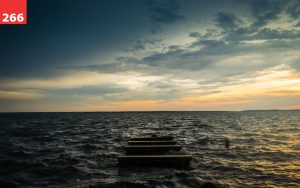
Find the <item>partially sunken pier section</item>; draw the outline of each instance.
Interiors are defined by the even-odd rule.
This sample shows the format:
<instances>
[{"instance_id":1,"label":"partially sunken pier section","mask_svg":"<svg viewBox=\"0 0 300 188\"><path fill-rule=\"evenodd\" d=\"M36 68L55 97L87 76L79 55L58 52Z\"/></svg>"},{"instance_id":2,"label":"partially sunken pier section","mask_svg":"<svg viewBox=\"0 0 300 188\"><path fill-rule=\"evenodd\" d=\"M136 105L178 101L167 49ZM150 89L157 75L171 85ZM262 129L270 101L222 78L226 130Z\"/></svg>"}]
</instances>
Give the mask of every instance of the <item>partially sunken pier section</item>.
<instances>
[{"instance_id":1,"label":"partially sunken pier section","mask_svg":"<svg viewBox=\"0 0 300 188\"><path fill-rule=\"evenodd\" d=\"M134 137L130 138L130 141L169 141L174 139L174 137L170 136L164 136L160 137Z\"/></svg>"},{"instance_id":2,"label":"partially sunken pier section","mask_svg":"<svg viewBox=\"0 0 300 188\"><path fill-rule=\"evenodd\" d=\"M133 137L128 140L128 145L123 147L126 151L126 155L118 156L118 161L120 166L159 166L176 167L174 168L181 167L189 167L192 156L179 151L182 149L182 145L177 145L177 142L173 140L175 138L171 136L164 136L160 137Z\"/></svg>"},{"instance_id":3,"label":"partially sunken pier section","mask_svg":"<svg viewBox=\"0 0 300 188\"><path fill-rule=\"evenodd\" d=\"M173 145L178 144L176 143L178 142L174 141L170 140L172 141L128 141L128 145Z\"/></svg>"}]
</instances>

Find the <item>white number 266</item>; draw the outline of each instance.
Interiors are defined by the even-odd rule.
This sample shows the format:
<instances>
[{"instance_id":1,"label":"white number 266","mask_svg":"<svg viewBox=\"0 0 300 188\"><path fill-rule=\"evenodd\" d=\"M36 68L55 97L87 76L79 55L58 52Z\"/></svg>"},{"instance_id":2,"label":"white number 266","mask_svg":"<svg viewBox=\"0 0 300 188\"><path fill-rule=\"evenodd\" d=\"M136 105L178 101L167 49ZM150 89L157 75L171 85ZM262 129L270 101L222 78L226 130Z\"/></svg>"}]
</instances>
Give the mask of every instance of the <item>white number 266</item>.
<instances>
[{"instance_id":1,"label":"white number 266","mask_svg":"<svg viewBox=\"0 0 300 188\"><path fill-rule=\"evenodd\" d=\"M23 22L24 20L23 13L17 14L13 13L11 14L3 13L3 22Z\"/></svg>"}]
</instances>

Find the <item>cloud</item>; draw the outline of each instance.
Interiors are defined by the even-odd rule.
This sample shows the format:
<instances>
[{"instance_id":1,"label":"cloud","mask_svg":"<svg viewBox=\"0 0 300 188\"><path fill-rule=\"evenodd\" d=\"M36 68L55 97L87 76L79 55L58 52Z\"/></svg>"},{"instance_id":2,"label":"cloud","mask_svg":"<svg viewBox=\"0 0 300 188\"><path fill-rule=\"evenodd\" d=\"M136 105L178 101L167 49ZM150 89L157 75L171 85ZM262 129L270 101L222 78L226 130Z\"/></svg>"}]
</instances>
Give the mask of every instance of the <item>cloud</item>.
<instances>
[{"instance_id":1,"label":"cloud","mask_svg":"<svg viewBox=\"0 0 300 188\"><path fill-rule=\"evenodd\" d=\"M162 1L149 1L148 4L149 8L151 12L150 18L152 22L157 23L173 23L180 19L184 18L183 17L182 15L178 14L178 10L182 7L177 3L179 2L172 0L164 0Z\"/></svg>"},{"instance_id":2,"label":"cloud","mask_svg":"<svg viewBox=\"0 0 300 188\"><path fill-rule=\"evenodd\" d=\"M3 98L9 99L12 109L25 109L26 105L36 109L44 105L54 110L60 102L62 110L110 110L128 110L131 106L141 110L167 109L190 110L213 109L240 109L258 106L261 107L294 106L287 102L288 98L296 99L299 94L299 66L300 34L298 1L225 1L217 7L214 1L197 3L166 0L162 1L136 1L134 9L130 3L92 3L81 8L78 14L84 14L84 10L92 10L75 22L70 22L77 13L78 4L73 4L69 7L63 3L59 8L67 11L57 12L54 17L59 18L65 14L69 15L57 23L57 27L43 27L42 19L32 20L33 25L27 25L25 30L2 30L0 49L5 52L1 60L0 81L0 88ZM45 7L56 4L47 0ZM11 102L11 101L33 101L32 104L24 102ZM86 19L91 18L91 22L85 23ZM149 33L150 28L156 35ZM272 99L277 103L272 106ZM33 12L37 15L37 7ZM40 100L44 102L33 102ZM284 103L279 102L284 99Z\"/></svg>"},{"instance_id":3,"label":"cloud","mask_svg":"<svg viewBox=\"0 0 300 188\"><path fill-rule=\"evenodd\" d=\"M277 39L286 39L299 38L299 29L295 23L298 18L295 18L291 10L292 9L295 14L297 14L293 7L300 3L296 1L286 1L278 0L272 1L268 0L264 1L256 0L254 1L250 1L250 5L251 9L250 13L251 17L245 18L240 12L239 14L230 12L217 12L215 21L216 26L223 30L223 39L229 42L234 43L238 42L242 40Z\"/></svg>"},{"instance_id":4,"label":"cloud","mask_svg":"<svg viewBox=\"0 0 300 188\"><path fill-rule=\"evenodd\" d=\"M44 94L38 91L34 91L21 90L17 91L0 91L0 102L9 101L21 101L25 100L26 101L30 100L35 100L44 98L45 96Z\"/></svg>"},{"instance_id":5,"label":"cloud","mask_svg":"<svg viewBox=\"0 0 300 188\"><path fill-rule=\"evenodd\" d=\"M206 78L207 83L216 80L226 80L226 78L233 75L237 75L270 67L282 64L288 65L298 69L296 52L299 47L299 33L294 27L287 30L267 28L267 24L280 20L280 10L277 16L269 16L268 21L263 25L255 26L257 16L252 23L242 17L230 12L217 12L215 16L215 27L209 28L204 33L196 31L187 33L187 36L193 37L194 41L188 44L176 45L170 44L164 47L158 48L163 50L151 51L145 46L151 43L140 40L130 49L140 51L140 54L128 53L124 55L117 57L115 62L104 64L81 66L76 67L79 70L83 70L114 73L119 72L138 72L147 75L177 75L178 73L183 77L187 77L192 78L201 74L200 78ZM290 52L289 55L295 58L287 58L287 50ZM264 15L264 9L261 9L259 14ZM276 12L277 4L271 12ZM160 40L157 44L163 41Z\"/></svg>"},{"instance_id":6,"label":"cloud","mask_svg":"<svg viewBox=\"0 0 300 188\"><path fill-rule=\"evenodd\" d=\"M214 88L220 91L216 93L207 94L185 98L183 100L187 101L202 102L206 102L213 101L217 103L227 101L231 101L234 99L237 101L244 101L251 100L253 101L258 100L264 97L275 97L289 96L294 97L299 96L300 92L299 87L297 90L297 87L300 83L299 75L289 68L284 66L272 67L274 68L267 69L250 74L241 75L238 77L231 77L232 81L225 84L221 83L214 86ZM286 93L289 92L289 94Z\"/></svg>"},{"instance_id":7,"label":"cloud","mask_svg":"<svg viewBox=\"0 0 300 188\"><path fill-rule=\"evenodd\" d=\"M28 3L28 16L30 19L27 25L21 28L1 25L0 43L1 59L0 78L45 78L64 74L59 67L70 65L74 66L82 64L95 56L106 56L122 46L131 39L135 39L137 35L141 35L146 32L149 32L150 26L144 1L134 1L134 5L124 1L120 2L112 1L101 1L75 2L71 0L67 0L63 2L58 0L45 0L42 2L38 1L33 3Z\"/></svg>"},{"instance_id":8,"label":"cloud","mask_svg":"<svg viewBox=\"0 0 300 188\"><path fill-rule=\"evenodd\" d=\"M150 14L150 20L153 24L153 28L151 32L154 34L162 30L162 25L165 24L169 24L177 22L179 20L183 20L185 17L178 12L181 8L177 0L169 0L155 1L151 0L147 3Z\"/></svg>"},{"instance_id":9,"label":"cloud","mask_svg":"<svg viewBox=\"0 0 300 188\"><path fill-rule=\"evenodd\" d=\"M126 88L114 85L115 86L105 85L95 85L91 86L84 86L77 88L62 89L48 90L46 91L50 94L60 95L73 96L99 96L107 94L118 93L122 93L128 91Z\"/></svg>"},{"instance_id":10,"label":"cloud","mask_svg":"<svg viewBox=\"0 0 300 188\"><path fill-rule=\"evenodd\" d=\"M131 41L130 45L126 45L122 50L128 53L132 52L148 50L152 48L156 48L156 46L163 40L159 38L155 38L153 39L146 39L142 40L140 39Z\"/></svg>"},{"instance_id":11,"label":"cloud","mask_svg":"<svg viewBox=\"0 0 300 188\"><path fill-rule=\"evenodd\" d=\"M239 27L240 24L243 23L240 19L239 19L232 13L218 12L215 20L217 24L217 26L221 28L226 31L231 31Z\"/></svg>"},{"instance_id":12,"label":"cloud","mask_svg":"<svg viewBox=\"0 0 300 188\"><path fill-rule=\"evenodd\" d=\"M252 5L251 9L252 11L252 15L255 19L253 26L258 27L264 26L266 24L270 21L274 20L274 19L278 18L278 16L283 10L284 6L286 3L286 1L282 0L266 0L262 1L258 0L253 0L255 1L251 1L251 5Z\"/></svg>"},{"instance_id":13,"label":"cloud","mask_svg":"<svg viewBox=\"0 0 300 188\"><path fill-rule=\"evenodd\" d=\"M289 1L289 3L287 9L287 13L289 13L289 15L293 18L298 20L298 25L296 26L299 26L300 20L299 21L300 11L300 2L296 0L292 1Z\"/></svg>"},{"instance_id":14,"label":"cloud","mask_svg":"<svg viewBox=\"0 0 300 188\"><path fill-rule=\"evenodd\" d=\"M248 39L266 39L266 40L269 39L298 39L300 38L300 34L299 31L293 30L280 30L264 28L251 37L248 37Z\"/></svg>"},{"instance_id":15,"label":"cloud","mask_svg":"<svg viewBox=\"0 0 300 188\"><path fill-rule=\"evenodd\" d=\"M91 86L108 85L119 81L120 80L128 79L129 75L124 74L120 75L110 74L100 74L96 72L82 71L72 73L62 76L49 79L10 79L2 80L0 85L0 89L5 90L13 90L28 89L32 90L41 89L47 90L65 89L65 90L69 89L86 87Z\"/></svg>"}]
</instances>

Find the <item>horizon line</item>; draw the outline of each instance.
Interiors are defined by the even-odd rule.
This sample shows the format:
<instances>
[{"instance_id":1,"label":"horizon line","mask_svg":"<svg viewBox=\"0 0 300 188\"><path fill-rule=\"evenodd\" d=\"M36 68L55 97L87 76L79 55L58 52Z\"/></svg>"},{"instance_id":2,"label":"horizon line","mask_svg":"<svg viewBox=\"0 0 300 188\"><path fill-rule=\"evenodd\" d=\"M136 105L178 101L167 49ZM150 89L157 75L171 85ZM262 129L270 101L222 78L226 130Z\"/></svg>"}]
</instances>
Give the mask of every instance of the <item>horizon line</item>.
<instances>
[{"instance_id":1,"label":"horizon line","mask_svg":"<svg viewBox=\"0 0 300 188\"><path fill-rule=\"evenodd\" d=\"M258 111L300 111L300 109L264 109L258 110L253 109L249 110L142 110L144 111L139 110L121 111L14 111L0 112L1 113L111 113L130 112L239 112Z\"/></svg>"}]
</instances>

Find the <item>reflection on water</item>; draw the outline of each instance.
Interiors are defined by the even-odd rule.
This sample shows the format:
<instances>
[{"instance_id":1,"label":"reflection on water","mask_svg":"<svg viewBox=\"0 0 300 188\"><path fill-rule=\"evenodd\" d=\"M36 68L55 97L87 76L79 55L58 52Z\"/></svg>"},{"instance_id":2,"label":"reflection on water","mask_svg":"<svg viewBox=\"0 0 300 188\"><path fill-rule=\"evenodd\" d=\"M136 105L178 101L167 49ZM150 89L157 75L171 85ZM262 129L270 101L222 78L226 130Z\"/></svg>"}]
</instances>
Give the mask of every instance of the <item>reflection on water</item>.
<instances>
[{"instance_id":1,"label":"reflection on water","mask_svg":"<svg viewBox=\"0 0 300 188\"><path fill-rule=\"evenodd\" d=\"M83 186L94 185L98 187L115 187L119 185L125 187L196 187L195 176L208 180L217 182L225 187L300 187L300 115L299 111L251 111L247 112L140 112L122 113L36 113L0 114L0 186L35 186L39 187L52 185L57 186ZM179 143L185 146L182 149L194 155L190 170L185 170L162 168L135 168L118 169L116 156L124 152L121 147L126 143L125 138L135 135L147 135L149 134L174 135ZM226 138L230 140L230 149L225 149L224 142Z\"/></svg>"}]
</instances>

